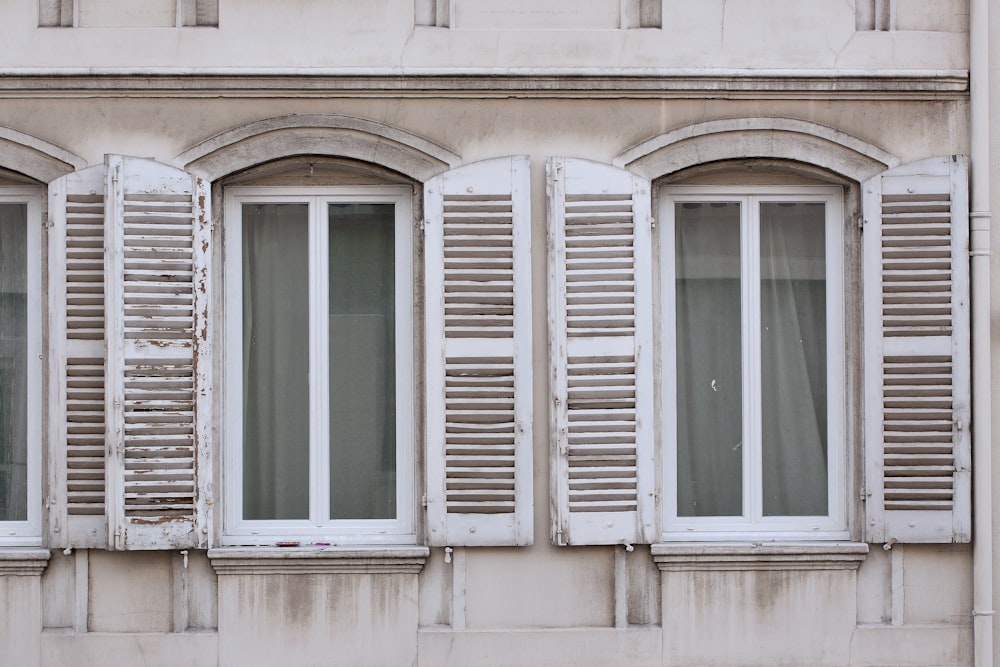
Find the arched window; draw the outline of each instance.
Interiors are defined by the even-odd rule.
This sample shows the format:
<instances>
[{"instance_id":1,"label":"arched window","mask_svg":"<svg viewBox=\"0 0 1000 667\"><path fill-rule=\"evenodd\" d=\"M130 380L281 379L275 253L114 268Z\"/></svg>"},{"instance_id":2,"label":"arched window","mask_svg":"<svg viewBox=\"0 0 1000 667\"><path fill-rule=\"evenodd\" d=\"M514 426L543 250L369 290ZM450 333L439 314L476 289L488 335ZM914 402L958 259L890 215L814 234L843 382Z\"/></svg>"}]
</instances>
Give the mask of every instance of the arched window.
<instances>
[{"instance_id":1,"label":"arched window","mask_svg":"<svg viewBox=\"0 0 1000 667\"><path fill-rule=\"evenodd\" d=\"M868 541L964 542L970 540L967 167L962 156L931 158L903 166L882 150L830 128L791 119L760 118L713 121L676 130L632 148L615 161L624 168L565 157L549 160L549 298L553 404L553 539L559 544L623 544L684 540L864 539Z\"/></svg>"}]
</instances>

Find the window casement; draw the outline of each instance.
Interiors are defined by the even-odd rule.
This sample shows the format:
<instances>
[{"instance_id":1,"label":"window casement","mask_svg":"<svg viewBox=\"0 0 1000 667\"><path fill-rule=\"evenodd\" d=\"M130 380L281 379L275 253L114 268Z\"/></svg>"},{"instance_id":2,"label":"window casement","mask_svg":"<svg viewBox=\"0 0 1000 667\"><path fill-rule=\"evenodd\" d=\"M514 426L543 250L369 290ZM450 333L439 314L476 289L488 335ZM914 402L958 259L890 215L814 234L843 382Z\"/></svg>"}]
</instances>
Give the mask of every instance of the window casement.
<instances>
[{"instance_id":1,"label":"window casement","mask_svg":"<svg viewBox=\"0 0 1000 667\"><path fill-rule=\"evenodd\" d=\"M660 187L658 224L654 232L651 182L624 169L579 159L553 157L548 164L549 289L552 432L553 542L562 545L650 543L659 540L762 540L862 538L873 543L970 541L970 398L967 163L960 155L896 166L861 184L861 266L850 266L843 190L824 186L714 188L671 186ZM846 313L847 289L861 281L861 327ZM847 366L856 355L863 355L860 386L848 396ZM850 493L848 464L864 470L861 493ZM864 433L855 451L849 451L851 433Z\"/></svg>"},{"instance_id":2,"label":"window casement","mask_svg":"<svg viewBox=\"0 0 1000 667\"><path fill-rule=\"evenodd\" d=\"M508 546L532 543L530 217L528 159L517 155L458 166L427 181L422 188L423 216L413 215L413 186L225 187L226 394L223 545L364 545L425 543L431 546ZM420 460L425 474L422 495L416 482Z\"/></svg>"},{"instance_id":3,"label":"window casement","mask_svg":"<svg viewBox=\"0 0 1000 667\"><path fill-rule=\"evenodd\" d=\"M717 537L750 533L780 533L785 537L846 538L844 416L845 350L843 190L821 186L732 188L677 186L660 189L659 237L662 447L664 536L668 539Z\"/></svg>"},{"instance_id":4,"label":"window casement","mask_svg":"<svg viewBox=\"0 0 1000 667\"><path fill-rule=\"evenodd\" d=\"M226 543L272 544L283 541L331 543L349 541L413 543L415 539L413 494L414 446L413 392L412 189L406 186L332 187L321 188L235 187L226 189L226 339L227 399Z\"/></svg>"},{"instance_id":5,"label":"window casement","mask_svg":"<svg viewBox=\"0 0 1000 667\"><path fill-rule=\"evenodd\" d=\"M41 538L41 304L41 194L37 188L19 187L0 187L0 546L31 546L40 544Z\"/></svg>"}]
</instances>

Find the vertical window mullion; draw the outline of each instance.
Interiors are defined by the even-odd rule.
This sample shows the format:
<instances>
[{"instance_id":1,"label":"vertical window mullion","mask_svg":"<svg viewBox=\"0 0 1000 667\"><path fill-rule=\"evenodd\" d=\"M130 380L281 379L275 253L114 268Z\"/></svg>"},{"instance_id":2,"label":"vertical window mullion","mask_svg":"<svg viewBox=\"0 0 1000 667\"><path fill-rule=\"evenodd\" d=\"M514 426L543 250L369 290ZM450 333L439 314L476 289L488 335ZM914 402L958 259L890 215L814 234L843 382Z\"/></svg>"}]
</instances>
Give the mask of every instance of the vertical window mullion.
<instances>
[{"instance_id":1,"label":"vertical window mullion","mask_svg":"<svg viewBox=\"0 0 1000 667\"><path fill-rule=\"evenodd\" d=\"M744 424L743 458L744 464L744 516L752 523L759 521L762 515L762 493L761 489L762 467L760 442L762 437L760 392L761 386L760 323L760 254L759 203L756 197L749 197L743 201L743 269L741 278L744 297L742 320L744 402L743 406Z\"/></svg>"},{"instance_id":2,"label":"vertical window mullion","mask_svg":"<svg viewBox=\"0 0 1000 667\"><path fill-rule=\"evenodd\" d=\"M329 449L327 445L329 438L329 366L327 358L329 329L328 308L328 230L325 201L314 197L309 203L310 245L309 256L310 350L309 378L310 426L310 520L319 525L329 522Z\"/></svg>"}]
</instances>

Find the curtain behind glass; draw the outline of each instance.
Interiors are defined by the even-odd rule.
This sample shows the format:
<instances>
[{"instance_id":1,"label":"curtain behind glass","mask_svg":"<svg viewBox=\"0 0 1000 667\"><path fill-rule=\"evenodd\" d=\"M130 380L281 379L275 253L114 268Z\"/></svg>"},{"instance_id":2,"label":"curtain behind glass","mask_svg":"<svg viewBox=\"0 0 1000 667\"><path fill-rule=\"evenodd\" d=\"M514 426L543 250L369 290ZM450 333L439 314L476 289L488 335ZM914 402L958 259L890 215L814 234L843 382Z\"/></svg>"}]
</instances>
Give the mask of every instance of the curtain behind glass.
<instances>
[{"instance_id":1,"label":"curtain behind glass","mask_svg":"<svg viewBox=\"0 0 1000 667\"><path fill-rule=\"evenodd\" d=\"M27 517L27 314L27 207L23 204L0 204L0 521L25 521Z\"/></svg>"},{"instance_id":2,"label":"curtain behind glass","mask_svg":"<svg viewBox=\"0 0 1000 667\"><path fill-rule=\"evenodd\" d=\"M677 203L675 209L675 226L677 401L677 492L678 516L740 516L742 512L742 413L740 207L738 203Z\"/></svg>"},{"instance_id":3,"label":"curtain behind glass","mask_svg":"<svg viewBox=\"0 0 1000 667\"><path fill-rule=\"evenodd\" d=\"M330 204L329 209L330 439L331 519L387 519L396 517L395 367L395 345L394 206L390 204Z\"/></svg>"},{"instance_id":4,"label":"curtain behind glass","mask_svg":"<svg viewBox=\"0 0 1000 667\"><path fill-rule=\"evenodd\" d=\"M827 514L827 423L825 211L823 203L765 203L760 206L761 266L761 357L763 516L806 516Z\"/></svg>"},{"instance_id":5,"label":"curtain behind glass","mask_svg":"<svg viewBox=\"0 0 1000 667\"><path fill-rule=\"evenodd\" d=\"M243 292L243 512L244 519L309 519L309 317L308 204L244 204L242 210Z\"/></svg>"}]
</instances>

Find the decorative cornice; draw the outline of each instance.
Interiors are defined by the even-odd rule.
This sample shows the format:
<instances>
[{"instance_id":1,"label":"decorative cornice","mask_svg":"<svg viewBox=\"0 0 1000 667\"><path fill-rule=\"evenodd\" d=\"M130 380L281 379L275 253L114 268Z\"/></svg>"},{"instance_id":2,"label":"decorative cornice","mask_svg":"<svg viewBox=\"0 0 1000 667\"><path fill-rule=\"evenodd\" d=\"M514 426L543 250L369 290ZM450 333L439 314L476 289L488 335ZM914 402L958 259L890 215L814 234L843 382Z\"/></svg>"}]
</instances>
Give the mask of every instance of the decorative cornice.
<instances>
[{"instance_id":1,"label":"decorative cornice","mask_svg":"<svg viewBox=\"0 0 1000 667\"><path fill-rule=\"evenodd\" d=\"M0 548L0 577L7 576L40 576L48 565L50 554L49 550L38 548Z\"/></svg>"},{"instance_id":2,"label":"decorative cornice","mask_svg":"<svg viewBox=\"0 0 1000 667\"><path fill-rule=\"evenodd\" d=\"M378 546L374 547L318 547L304 548L264 547L225 547L208 550L208 557L217 574L222 575L308 574L359 573L370 574L417 574L422 569L429 554L429 548L421 546Z\"/></svg>"},{"instance_id":3,"label":"decorative cornice","mask_svg":"<svg viewBox=\"0 0 1000 667\"><path fill-rule=\"evenodd\" d=\"M650 551L657 566L661 571L735 571L758 570L857 570L869 550L867 544L849 542L779 543L685 543L653 544Z\"/></svg>"},{"instance_id":4,"label":"decorative cornice","mask_svg":"<svg viewBox=\"0 0 1000 667\"><path fill-rule=\"evenodd\" d=\"M911 100L967 99L970 88L967 70L917 71L761 70L583 69L505 69L437 70L430 68L356 70L281 69L277 70L201 69L43 69L25 68L0 71L0 98L103 97L165 97L188 98L221 97L255 98L338 97L553 98L617 98L816 99Z\"/></svg>"}]
</instances>

